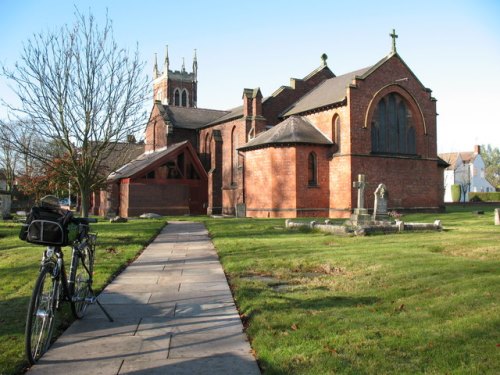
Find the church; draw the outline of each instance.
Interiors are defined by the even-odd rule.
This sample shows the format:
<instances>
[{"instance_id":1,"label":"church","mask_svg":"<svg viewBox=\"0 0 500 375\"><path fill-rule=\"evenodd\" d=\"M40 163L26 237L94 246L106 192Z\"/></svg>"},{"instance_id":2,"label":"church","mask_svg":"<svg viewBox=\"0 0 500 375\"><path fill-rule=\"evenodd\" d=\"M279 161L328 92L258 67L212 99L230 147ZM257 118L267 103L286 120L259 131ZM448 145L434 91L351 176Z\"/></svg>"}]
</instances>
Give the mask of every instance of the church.
<instances>
[{"instance_id":1,"label":"church","mask_svg":"<svg viewBox=\"0 0 500 375\"><path fill-rule=\"evenodd\" d=\"M388 209L393 210L438 210L443 204L443 172L447 165L437 156L436 121L436 100L403 60L396 50L396 35L393 31L391 52L375 64L338 76L330 70L325 53L321 57L321 64L302 79L292 78L289 85L280 87L266 98L258 87L242 89L241 105L228 110L203 109L197 107L198 63L195 50L191 73L182 64L181 70L171 70L167 49L161 73L156 59L153 72L153 104L145 131L144 153L108 176L108 189L96 202L99 213L114 212L124 217L150 212L165 215L201 214L265 218L325 217L348 218L356 206L357 191L352 186L359 173L366 176L366 206L373 207L373 193L381 182L389 192Z\"/></svg>"}]
</instances>

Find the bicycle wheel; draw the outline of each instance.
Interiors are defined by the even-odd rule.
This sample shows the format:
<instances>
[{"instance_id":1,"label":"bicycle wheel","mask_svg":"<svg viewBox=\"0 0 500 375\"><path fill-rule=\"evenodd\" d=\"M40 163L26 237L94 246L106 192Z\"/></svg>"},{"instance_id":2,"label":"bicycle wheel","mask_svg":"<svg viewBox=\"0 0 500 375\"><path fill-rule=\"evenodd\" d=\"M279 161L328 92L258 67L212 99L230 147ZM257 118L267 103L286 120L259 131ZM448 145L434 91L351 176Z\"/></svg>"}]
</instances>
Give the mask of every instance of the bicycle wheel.
<instances>
[{"instance_id":1,"label":"bicycle wheel","mask_svg":"<svg viewBox=\"0 0 500 375\"><path fill-rule=\"evenodd\" d=\"M69 281L71 298L71 307L73 314L76 318L80 319L84 316L89 303L88 298L92 296L91 285L92 287L93 261L93 252L92 245L85 244L81 249L76 251L74 258L74 264L72 268Z\"/></svg>"},{"instance_id":2,"label":"bicycle wheel","mask_svg":"<svg viewBox=\"0 0 500 375\"><path fill-rule=\"evenodd\" d=\"M25 348L28 361L32 366L50 347L55 321L56 308L59 296L60 281L52 276L54 265L50 264L46 264L41 270L36 282L30 302L27 315L25 335Z\"/></svg>"}]
</instances>

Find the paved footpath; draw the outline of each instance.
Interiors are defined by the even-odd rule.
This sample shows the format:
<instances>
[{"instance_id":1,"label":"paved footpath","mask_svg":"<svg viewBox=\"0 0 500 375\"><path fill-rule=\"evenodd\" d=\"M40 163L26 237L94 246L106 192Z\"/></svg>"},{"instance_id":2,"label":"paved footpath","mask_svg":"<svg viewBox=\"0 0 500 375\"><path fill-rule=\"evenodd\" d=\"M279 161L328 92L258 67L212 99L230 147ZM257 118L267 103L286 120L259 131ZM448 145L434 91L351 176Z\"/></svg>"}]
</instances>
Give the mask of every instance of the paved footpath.
<instances>
[{"instance_id":1,"label":"paved footpath","mask_svg":"<svg viewBox=\"0 0 500 375\"><path fill-rule=\"evenodd\" d=\"M160 234L145 250L136 261L129 266L100 294L99 299L115 321L109 322L97 305L90 306L85 318L73 323L42 358L28 373L35 374L233 374L256 375L260 373L243 330L242 324L216 252L203 225L189 222L170 222Z\"/></svg>"}]
</instances>

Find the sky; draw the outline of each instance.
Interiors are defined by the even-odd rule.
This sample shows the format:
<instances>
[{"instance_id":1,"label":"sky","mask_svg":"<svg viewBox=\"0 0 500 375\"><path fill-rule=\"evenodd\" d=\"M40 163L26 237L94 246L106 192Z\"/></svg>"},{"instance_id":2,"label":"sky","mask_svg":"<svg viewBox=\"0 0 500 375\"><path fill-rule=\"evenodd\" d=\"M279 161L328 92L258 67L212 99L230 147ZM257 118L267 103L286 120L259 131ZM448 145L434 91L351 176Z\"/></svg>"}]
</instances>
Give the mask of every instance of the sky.
<instances>
[{"instance_id":1,"label":"sky","mask_svg":"<svg viewBox=\"0 0 500 375\"><path fill-rule=\"evenodd\" d=\"M184 57L187 71L191 70L194 48L198 58L198 108L228 109L241 105L242 89L260 87L263 96L269 96L281 86L289 84L291 78L303 78L321 64L320 55L328 54L328 66L337 75L371 66L390 53L392 40L389 35L394 28L398 34L397 52L437 100L438 152L472 151L475 144L488 144L500 148L500 117L494 114L500 106L500 0L383 0L379 1L359 0L255 0L251 1L225 0L163 0L159 1L105 0L0 0L0 64L11 69L20 58L23 46L36 33L56 30L65 24L73 24L75 7L84 12L91 11L98 20L105 20L106 10L113 23L114 37L119 46L133 51L137 45L141 56L146 63L146 73L151 79L155 52L161 69L166 44L169 50L170 68L179 71ZM0 98L15 104L16 100L5 79L0 77ZM0 107L0 118L6 119L6 110Z\"/></svg>"}]
</instances>

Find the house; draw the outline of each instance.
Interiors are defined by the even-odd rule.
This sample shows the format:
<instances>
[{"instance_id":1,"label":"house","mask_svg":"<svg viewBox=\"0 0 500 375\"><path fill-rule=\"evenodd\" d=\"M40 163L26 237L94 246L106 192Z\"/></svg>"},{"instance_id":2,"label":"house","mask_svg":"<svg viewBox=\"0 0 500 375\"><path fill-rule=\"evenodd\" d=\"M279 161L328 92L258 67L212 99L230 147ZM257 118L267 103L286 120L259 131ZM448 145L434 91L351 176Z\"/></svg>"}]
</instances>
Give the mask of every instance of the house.
<instances>
[{"instance_id":1,"label":"house","mask_svg":"<svg viewBox=\"0 0 500 375\"><path fill-rule=\"evenodd\" d=\"M302 79L292 78L289 85L281 87L265 98L259 88L243 89L241 105L225 111L197 108L197 59L195 54L192 72L187 72L184 65L180 71L171 71L167 51L162 73L155 62L153 88L154 101L145 133L145 153L127 167L111 175L102 211L115 211L125 216L146 212L185 214L202 211L209 214L245 215L251 217L349 217L356 204L356 193L351 186L359 174L365 174L367 183L365 200L368 207L373 207L373 194L379 183L384 183L390 192L388 207L397 210L438 210L443 204L443 171L447 164L438 158L436 134L436 101L397 52L394 32L391 52L376 63L338 76L328 67L326 54L321 55L321 64ZM178 152L184 155L180 160L176 156Z\"/></svg>"},{"instance_id":2,"label":"house","mask_svg":"<svg viewBox=\"0 0 500 375\"><path fill-rule=\"evenodd\" d=\"M450 165L444 171L444 185L445 189L444 202L452 202L451 186L454 184L460 185L462 194L461 201L469 201L468 192L494 192L495 188L485 179L485 164L481 154L481 149L479 145L476 145L473 152L456 152L439 154L439 157Z\"/></svg>"}]
</instances>

